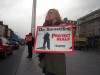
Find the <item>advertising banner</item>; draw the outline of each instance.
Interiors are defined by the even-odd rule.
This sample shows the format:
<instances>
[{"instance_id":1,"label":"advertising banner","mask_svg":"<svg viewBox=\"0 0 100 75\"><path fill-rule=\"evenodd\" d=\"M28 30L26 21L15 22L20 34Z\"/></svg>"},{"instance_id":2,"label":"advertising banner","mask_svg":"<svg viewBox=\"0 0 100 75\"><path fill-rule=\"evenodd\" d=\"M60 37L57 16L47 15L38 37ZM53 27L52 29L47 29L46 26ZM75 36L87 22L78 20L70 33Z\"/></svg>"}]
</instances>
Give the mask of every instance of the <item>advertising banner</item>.
<instances>
[{"instance_id":1,"label":"advertising banner","mask_svg":"<svg viewBox=\"0 0 100 75\"><path fill-rule=\"evenodd\" d=\"M59 26L38 26L37 29L35 41L34 47L33 51L37 52L41 52L54 53L70 53L74 51L74 47L73 32L73 25L71 24L67 24L69 25Z\"/></svg>"}]
</instances>

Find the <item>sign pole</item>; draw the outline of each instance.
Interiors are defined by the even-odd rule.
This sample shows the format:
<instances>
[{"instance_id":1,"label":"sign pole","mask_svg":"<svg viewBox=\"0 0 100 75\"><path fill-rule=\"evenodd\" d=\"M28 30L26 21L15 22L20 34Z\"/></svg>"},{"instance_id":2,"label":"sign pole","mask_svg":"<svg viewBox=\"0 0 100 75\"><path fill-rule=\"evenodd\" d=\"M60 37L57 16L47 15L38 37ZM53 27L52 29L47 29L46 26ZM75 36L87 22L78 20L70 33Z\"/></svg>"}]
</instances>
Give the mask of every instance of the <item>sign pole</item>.
<instances>
[{"instance_id":1,"label":"sign pole","mask_svg":"<svg viewBox=\"0 0 100 75\"><path fill-rule=\"evenodd\" d=\"M35 33L36 23L36 0L33 0L33 4L32 11L32 16L31 29L32 37L35 37Z\"/></svg>"}]
</instances>

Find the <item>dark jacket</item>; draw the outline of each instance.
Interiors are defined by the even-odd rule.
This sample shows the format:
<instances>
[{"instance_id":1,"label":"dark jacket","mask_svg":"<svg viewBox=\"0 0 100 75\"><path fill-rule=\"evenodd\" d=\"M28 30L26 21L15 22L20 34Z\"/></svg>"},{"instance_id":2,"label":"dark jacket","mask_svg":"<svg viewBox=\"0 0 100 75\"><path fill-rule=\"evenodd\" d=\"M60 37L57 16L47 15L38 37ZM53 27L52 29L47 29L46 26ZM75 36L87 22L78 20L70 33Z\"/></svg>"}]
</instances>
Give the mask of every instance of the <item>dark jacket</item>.
<instances>
[{"instance_id":1,"label":"dark jacket","mask_svg":"<svg viewBox=\"0 0 100 75\"><path fill-rule=\"evenodd\" d=\"M50 35L48 32L44 35L43 39L48 40Z\"/></svg>"},{"instance_id":2,"label":"dark jacket","mask_svg":"<svg viewBox=\"0 0 100 75\"><path fill-rule=\"evenodd\" d=\"M40 53L40 56L41 60L39 64L40 67L42 68L46 67L46 69L47 71L55 74L56 75L66 75L66 59L65 54L58 54L44 53ZM46 21L43 25L44 26L49 26L58 25L62 22L56 22L55 24L51 24L53 23L51 22Z\"/></svg>"}]
</instances>

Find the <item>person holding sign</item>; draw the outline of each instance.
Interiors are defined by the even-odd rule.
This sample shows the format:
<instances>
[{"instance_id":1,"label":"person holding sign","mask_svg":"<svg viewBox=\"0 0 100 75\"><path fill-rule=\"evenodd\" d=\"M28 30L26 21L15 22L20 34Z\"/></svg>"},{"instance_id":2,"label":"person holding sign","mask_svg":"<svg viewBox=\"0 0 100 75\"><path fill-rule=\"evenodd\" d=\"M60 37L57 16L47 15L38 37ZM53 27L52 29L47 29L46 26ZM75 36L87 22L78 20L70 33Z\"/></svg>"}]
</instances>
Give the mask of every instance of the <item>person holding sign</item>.
<instances>
[{"instance_id":1,"label":"person holding sign","mask_svg":"<svg viewBox=\"0 0 100 75\"><path fill-rule=\"evenodd\" d=\"M34 43L34 39L32 37L32 33L29 33L28 38L26 38L27 40L28 51L28 55L27 58L32 58L32 47Z\"/></svg>"},{"instance_id":2,"label":"person holding sign","mask_svg":"<svg viewBox=\"0 0 100 75\"><path fill-rule=\"evenodd\" d=\"M40 61L39 66L44 70L42 71L46 74L44 75L66 75L66 59L65 54L56 54L52 53L54 54L50 53L40 53L39 55ZM44 26L60 26L58 25L62 24L60 15L58 11L59 10L54 9L50 9L47 14L46 17L45 21L43 25Z\"/></svg>"}]
</instances>

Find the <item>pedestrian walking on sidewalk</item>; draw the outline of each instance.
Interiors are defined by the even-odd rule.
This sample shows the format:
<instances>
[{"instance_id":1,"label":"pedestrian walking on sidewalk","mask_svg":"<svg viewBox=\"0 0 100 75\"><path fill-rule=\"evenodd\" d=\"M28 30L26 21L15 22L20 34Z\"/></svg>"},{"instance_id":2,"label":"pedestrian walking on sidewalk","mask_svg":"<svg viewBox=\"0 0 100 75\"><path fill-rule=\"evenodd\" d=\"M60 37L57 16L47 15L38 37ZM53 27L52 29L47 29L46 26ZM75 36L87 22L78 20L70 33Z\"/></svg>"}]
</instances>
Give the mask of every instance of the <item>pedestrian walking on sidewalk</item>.
<instances>
[{"instance_id":1,"label":"pedestrian walking on sidewalk","mask_svg":"<svg viewBox=\"0 0 100 75\"><path fill-rule=\"evenodd\" d=\"M66 61L65 54L59 54L45 53L40 53L39 55L40 61L39 66L44 70L42 71L46 74L44 75L66 75ZM43 25L44 26L59 26L62 22L61 23L61 18L59 13L58 10L54 9L50 9L47 14L46 17L45 21Z\"/></svg>"},{"instance_id":2,"label":"pedestrian walking on sidewalk","mask_svg":"<svg viewBox=\"0 0 100 75\"><path fill-rule=\"evenodd\" d=\"M32 49L34 42L34 38L32 37L32 33L29 33L30 37L31 35L32 40L31 41L27 41L28 50L28 54L27 58L32 58Z\"/></svg>"}]
</instances>

